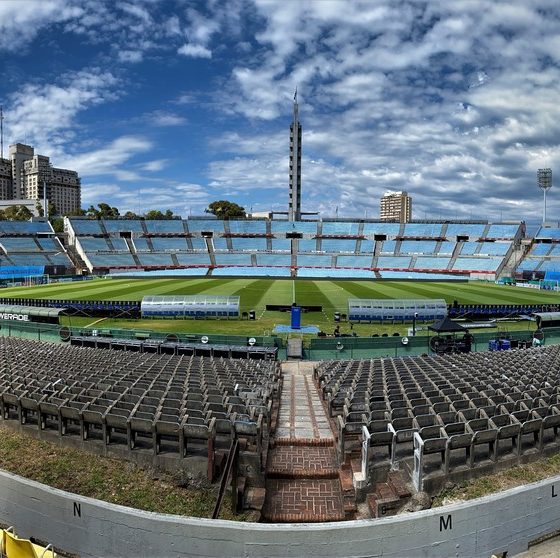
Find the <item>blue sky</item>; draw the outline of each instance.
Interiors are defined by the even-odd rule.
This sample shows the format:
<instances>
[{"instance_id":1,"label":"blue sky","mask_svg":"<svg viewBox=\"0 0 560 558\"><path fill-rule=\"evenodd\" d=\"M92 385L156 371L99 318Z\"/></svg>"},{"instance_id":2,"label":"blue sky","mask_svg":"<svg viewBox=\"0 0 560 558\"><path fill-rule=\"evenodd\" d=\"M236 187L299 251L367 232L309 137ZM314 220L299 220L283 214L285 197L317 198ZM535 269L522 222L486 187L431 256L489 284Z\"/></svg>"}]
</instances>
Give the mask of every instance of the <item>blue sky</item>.
<instances>
[{"instance_id":1,"label":"blue sky","mask_svg":"<svg viewBox=\"0 0 560 558\"><path fill-rule=\"evenodd\" d=\"M294 89L298 88L303 135L303 209L327 216L379 217L379 198L385 191L407 189L412 196L415 218L472 218L540 220L542 198L536 186L537 168L560 169L560 6L556 0L443 0L417 1L257 0L199 1L187 0L0 0L0 102L5 108L5 145L18 141L32 144L56 165L79 170L83 180L83 207L103 202L140 213L152 208L169 209L183 216L201 213L213 199L230 199L254 211L287 209L288 133ZM558 220L557 186L549 193L548 218Z\"/></svg>"}]
</instances>

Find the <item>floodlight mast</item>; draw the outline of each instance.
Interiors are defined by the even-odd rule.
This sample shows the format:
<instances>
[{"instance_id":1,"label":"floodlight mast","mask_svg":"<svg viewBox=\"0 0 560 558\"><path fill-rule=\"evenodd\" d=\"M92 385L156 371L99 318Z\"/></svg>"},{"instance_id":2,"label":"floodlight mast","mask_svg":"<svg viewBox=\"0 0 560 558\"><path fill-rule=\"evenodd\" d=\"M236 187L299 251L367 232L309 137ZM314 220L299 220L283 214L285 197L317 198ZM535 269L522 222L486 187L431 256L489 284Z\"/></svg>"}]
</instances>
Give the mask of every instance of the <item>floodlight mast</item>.
<instances>
[{"instance_id":1,"label":"floodlight mast","mask_svg":"<svg viewBox=\"0 0 560 558\"><path fill-rule=\"evenodd\" d=\"M544 168L542 169L538 169L537 174L537 184L539 188L543 191L543 225L546 221L546 198L547 192L552 186L552 168Z\"/></svg>"}]
</instances>

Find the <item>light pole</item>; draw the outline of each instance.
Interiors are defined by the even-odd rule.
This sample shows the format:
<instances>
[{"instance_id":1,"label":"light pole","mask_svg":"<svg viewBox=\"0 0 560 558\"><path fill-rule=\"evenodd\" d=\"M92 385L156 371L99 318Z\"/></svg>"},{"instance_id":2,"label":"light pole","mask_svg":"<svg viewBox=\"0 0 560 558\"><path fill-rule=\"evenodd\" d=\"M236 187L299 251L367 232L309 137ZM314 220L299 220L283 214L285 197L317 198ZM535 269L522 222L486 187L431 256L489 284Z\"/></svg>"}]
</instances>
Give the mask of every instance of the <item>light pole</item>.
<instances>
[{"instance_id":1,"label":"light pole","mask_svg":"<svg viewBox=\"0 0 560 558\"><path fill-rule=\"evenodd\" d=\"M413 316L412 327L412 334L414 338L416 334L416 320L418 316L418 314L416 311Z\"/></svg>"},{"instance_id":2,"label":"light pole","mask_svg":"<svg viewBox=\"0 0 560 558\"><path fill-rule=\"evenodd\" d=\"M546 221L546 196L547 192L552 186L552 168L545 168L543 169L538 169L537 174L537 184L539 188L543 191L543 225Z\"/></svg>"}]
</instances>

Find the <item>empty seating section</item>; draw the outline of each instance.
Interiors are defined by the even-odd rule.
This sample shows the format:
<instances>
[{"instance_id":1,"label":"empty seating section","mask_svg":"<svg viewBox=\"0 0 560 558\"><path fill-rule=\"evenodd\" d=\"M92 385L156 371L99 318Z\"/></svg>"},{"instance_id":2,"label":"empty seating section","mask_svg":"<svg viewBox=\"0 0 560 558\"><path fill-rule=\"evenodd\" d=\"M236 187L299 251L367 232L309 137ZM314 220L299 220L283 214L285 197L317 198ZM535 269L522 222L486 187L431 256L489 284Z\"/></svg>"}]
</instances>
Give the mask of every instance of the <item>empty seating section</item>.
<instances>
[{"instance_id":1,"label":"empty seating section","mask_svg":"<svg viewBox=\"0 0 560 558\"><path fill-rule=\"evenodd\" d=\"M7 237L3 238L0 238L0 245L3 249L8 255L13 252L35 252L40 249L39 247L32 237Z\"/></svg>"},{"instance_id":2,"label":"empty seating section","mask_svg":"<svg viewBox=\"0 0 560 558\"><path fill-rule=\"evenodd\" d=\"M308 240L310 239L300 239L298 242L298 248L299 252L316 252L317 250L317 241L314 239Z\"/></svg>"},{"instance_id":3,"label":"empty seating section","mask_svg":"<svg viewBox=\"0 0 560 558\"><path fill-rule=\"evenodd\" d=\"M372 264L372 256L349 256L341 255L337 257L336 263L337 267L358 268L371 268Z\"/></svg>"},{"instance_id":4,"label":"empty seating section","mask_svg":"<svg viewBox=\"0 0 560 558\"><path fill-rule=\"evenodd\" d=\"M392 270L408 269L438 271L460 274L496 272L510 252L512 239L520 232L520 225L512 224L452 223L371 223L324 221L301 221L297 222L242 219L228 221L190 218L184 221L100 220L71 219L70 224L76 235L78 251L84 254L88 267L101 269L124 267L156 267L167 266L171 269L193 266L230 266L226 273L233 274L237 267L245 277L248 273L247 267L283 268L282 276L297 260L296 267ZM64 263L66 256L53 239L16 238L9 237L5 239L5 251L9 257L19 247L14 264L24 263L23 252L40 252L36 264ZM536 245L530 257L560 257L560 252ZM517 270L536 269L534 262L522 263ZM288 233L297 233L297 239L285 238ZM332 277L342 277L345 272L335 271ZM121 256L111 264L111 254ZM555 269L555 262L544 267ZM268 274L274 270L268 269L261 273ZM193 252L202 257L193 259ZM497 241L482 241L483 237ZM320 271L320 277L329 277Z\"/></svg>"},{"instance_id":5,"label":"empty seating section","mask_svg":"<svg viewBox=\"0 0 560 558\"><path fill-rule=\"evenodd\" d=\"M452 255L457 243L453 242L444 241L442 242L441 242L440 246L437 252L440 255Z\"/></svg>"},{"instance_id":6,"label":"empty seating section","mask_svg":"<svg viewBox=\"0 0 560 558\"><path fill-rule=\"evenodd\" d=\"M384 256L380 256L377 260L377 267L381 269L385 268L390 269L406 269L410 268L411 261L411 257L405 257L401 256L395 257Z\"/></svg>"},{"instance_id":7,"label":"empty seating section","mask_svg":"<svg viewBox=\"0 0 560 558\"><path fill-rule=\"evenodd\" d=\"M72 229L76 235L76 236L103 235L104 231L101 229L101 225L99 220L95 219L71 219L71 225Z\"/></svg>"},{"instance_id":8,"label":"empty seating section","mask_svg":"<svg viewBox=\"0 0 560 558\"><path fill-rule=\"evenodd\" d=\"M381 254L389 254L393 255L395 253L396 245L396 241L392 240L388 241L383 241L382 244L380 251Z\"/></svg>"},{"instance_id":9,"label":"empty seating section","mask_svg":"<svg viewBox=\"0 0 560 558\"><path fill-rule=\"evenodd\" d=\"M475 258L477 257L464 258L458 257L453 266L453 270L480 271L492 272L496 271L503 260L500 258Z\"/></svg>"},{"instance_id":10,"label":"empty seating section","mask_svg":"<svg viewBox=\"0 0 560 558\"><path fill-rule=\"evenodd\" d=\"M283 254L257 254L257 266L272 266L291 267L291 255Z\"/></svg>"},{"instance_id":11,"label":"empty seating section","mask_svg":"<svg viewBox=\"0 0 560 558\"><path fill-rule=\"evenodd\" d=\"M405 240L401 242L400 251L401 254L433 254L435 251L437 242L433 241L409 241Z\"/></svg>"},{"instance_id":12,"label":"empty seating section","mask_svg":"<svg viewBox=\"0 0 560 558\"><path fill-rule=\"evenodd\" d=\"M450 262L450 258L442 257L425 257L419 256L416 260L414 267L416 269L425 269L446 270Z\"/></svg>"},{"instance_id":13,"label":"empty seating section","mask_svg":"<svg viewBox=\"0 0 560 558\"><path fill-rule=\"evenodd\" d=\"M12 235L17 236L34 235L40 233L52 234L53 230L48 221L0 221L0 235Z\"/></svg>"},{"instance_id":14,"label":"empty seating section","mask_svg":"<svg viewBox=\"0 0 560 558\"><path fill-rule=\"evenodd\" d=\"M357 269L317 268L302 268L304 267L298 269L297 276L303 278L342 278L365 279L371 279L375 276L373 271L362 269Z\"/></svg>"},{"instance_id":15,"label":"empty seating section","mask_svg":"<svg viewBox=\"0 0 560 558\"><path fill-rule=\"evenodd\" d=\"M216 254L215 257L216 265L221 266L251 266L251 254L240 254L225 253L221 254Z\"/></svg>"},{"instance_id":16,"label":"empty seating section","mask_svg":"<svg viewBox=\"0 0 560 558\"><path fill-rule=\"evenodd\" d=\"M511 246L511 243L497 242L482 242L480 249L479 254L493 256L505 256Z\"/></svg>"},{"instance_id":17,"label":"empty seating section","mask_svg":"<svg viewBox=\"0 0 560 558\"><path fill-rule=\"evenodd\" d=\"M176 235L185 233L182 220L171 219L171 220L145 220L145 226L148 233L156 235L159 234L171 234Z\"/></svg>"},{"instance_id":18,"label":"empty seating section","mask_svg":"<svg viewBox=\"0 0 560 558\"><path fill-rule=\"evenodd\" d=\"M37 242L40 246L43 251L50 252L59 252L63 250L62 246L57 238L46 238L38 237Z\"/></svg>"},{"instance_id":19,"label":"empty seating section","mask_svg":"<svg viewBox=\"0 0 560 558\"><path fill-rule=\"evenodd\" d=\"M374 241L365 239L361 241L360 246L360 253L373 253L375 244Z\"/></svg>"},{"instance_id":20,"label":"empty seating section","mask_svg":"<svg viewBox=\"0 0 560 558\"><path fill-rule=\"evenodd\" d=\"M540 267L543 262L543 260L539 258L530 258L530 257L522 260L518 266L516 271L536 271Z\"/></svg>"},{"instance_id":21,"label":"empty seating section","mask_svg":"<svg viewBox=\"0 0 560 558\"><path fill-rule=\"evenodd\" d=\"M266 221L250 220L231 220L227 222L227 226L229 226L229 230L231 234L262 235L266 234Z\"/></svg>"},{"instance_id":22,"label":"empty seating section","mask_svg":"<svg viewBox=\"0 0 560 558\"><path fill-rule=\"evenodd\" d=\"M175 265L170 254L166 253L157 253L153 252L151 253L143 253L138 255L139 260L142 266L149 267L171 267Z\"/></svg>"},{"instance_id":23,"label":"empty seating section","mask_svg":"<svg viewBox=\"0 0 560 558\"><path fill-rule=\"evenodd\" d=\"M203 238L195 237L197 238L191 238L192 249L194 250L201 251L206 251L207 247L206 240Z\"/></svg>"},{"instance_id":24,"label":"empty seating section","mask_svg":"<svg viewBox=\"0 0 560 558\"><path fill-rule=\"evenodd\" d=\"M252 277L256 276L265 277L291 277L291 272L290 268L272 267L242 267L230 266L232 267L215 268L212 272L212 276L245 276Z\"/></svg>"},{"instance_id":25,"label":"empty seating section","mask_svg":"<svg viewBox=\"0 0 560 558\"><path fill-rule=\"evenodd\" d=\"M529 256L541 256L552 255L556 255L554 252L557 247L557 245L546 243L538 243L533 246L530 251Z\"/></svg>"},{"instance_id":26,"label":"empty seating section","mask_svg":"<svg viewBox=\"0 0 560 558\"><path fill-rule=\"evenodd\" d=\"M527 257L520 262L517 268L517 272L530 271L540 271L538 272L556 271L560 271L560 244L552 243L538 243L533 245ZM552 229L540 229L548 231Z\"/></svg>"},{"instance_id":27,"label":"empty seating section","mask_svg":"<svg viewBox=\"0 0 560 558\"><path fill-rule=\"evenodd\" d=\"M257 237L257 238L231 238L233 250L246 251L267 251L267 243L266 238L262 238Z\"/></svg>"},{"instance_id":28,"label":"empty seating section","mask_svg":"<svg viewBox=\"0 0 560 558\"><path fill-rule=\"evenodd\" d=\"M534 238L538 239L543 239L560 240L560 228L541 227Z\"/></svg>"},{"instance_id":29,"label":"empty seating section","mask_svg":"<svg viewBox=\"0 0 560 558\"><path fill-rule=\"evenodd\" d=\"M560 345L502 352L322 362L314 372L331 417L337 417L342 455L351 452L361 440L362 427L367 428L370 435L368 463L397 466L398 462L415 457L413 479L419 490L426 478L441 479L456 471L472 470L480 464L496 468L507 459L509 464L520 462L527 454L537 455L545 451L557 452L560 448Z\"/></svg>"},{"instance_id":30,"label":"empty seating section","mask_svg":"<svg viewBox=\"0 0 560 558\"><path fill-rule=\"evenodd\" d=\"M186 251L188 248L185 238L159 238L155 237L151 239L153 250L158 252L173 251Z\"/></svg>"},{"instance_id":31,"label":"empty seating section","mask_svg":"<svg viewBox=\"0 0 560 558\"><path fill-rule=\"evenodd\" d=\"M227 239L222 237L217 237L219 238L214 237L216 238L213 238L213 244L214 250L221 251L226 251L228 250ZM198 240L202 240L204 239L199 239L193 238L193 241ZM194 243L193 246L194 248Z\"/></svg>"},{"instance_id":32,"label":"empty seating section","mask_svg":"<svg viewBox=\"0 0 560 558\"><path fill-rule=\"evenodd\" d=\"M464 280L464 277L457 275L453 275L441 273L427 272L394 271L381 270L378 273L382 279L412 279L428 281L436 280L440 279L448 281L453 280Z\"/></svg>"},{"instance_id":33,"label":"empty seating section","mask_svg":"<svg viewBox=\"0 0 560 558\"><path fill-rule=\"evenodd\" d=\"M556 271L560 270L560 260L550 260L546 261L542 261L541 265L538 267L539 271Z\"/></svg>"},{"instance_id":34,"label":"empty seating section","mask_svg":"<svg viewBox=\"0 0 560 558\"><path fill-rule=\"evenodd\" d=\"M118 253L114 252L108 253L91 253L87 256L94 268L107 268L107 269L123 267L137 267L137 265L131 254Z\"/></svg>"},{"instance_id":35,"label":"empty seating section","mask_svg":"<svg viewBox=\"0 0 560 558\"><path fill-rule=\"evenodd\" d=\"M188 231L191 233L199 233L203 231L208 232L214 232L214 234L224 234L224 226L222 220L214 219L215 220L207 219L188 219L186 223L188 227Z\"/></svg>"},{"instance_id":36,"label":"empty seating section","mask_svg":"<svg viewBox=\"0 0 560 558\"><path fill-rule=\"evenodd\" d=\"M297 265L300 267L332 267L332 257L327 255L303 255L299 254L297 258Z\"/></svg>"},{"instance_id":37,"label":"empty seating section","mask_svg":"<svg viewBox=\"0 0 560 558\"><path fill-rule=\"evenodd\" d=\"M448 240L456 240L456 236L465 237L469 237L469 239L476 240L482 236L486 227L486 224L458 223L448 223L445 235Z\"/></svg>"},{"instance_id":38,"label":"empty seating section","mask_svg":"<svg viewBox=\"0 0 560 558\"><path fill-rule=\"evenodd\" d=\"M116 234L122 232L131 232L139 235L144 233L143 222L139 220L104 220L103 225L108 234Z\"/></svg>"},{"instance_id":39,"label":"empty seating section","mask_svg":"<svg viewBox=\"0 0 560 558\"><path fill-rule=\"evenodd\" d=\"M441 237L442 228L442 224L432 223L407 223L404 228L403 236L408 237L431 238L437 238Z\"/></svg>"},{"instance_id":40,"label":"empty seating section","mask_svg":"<svg viewBox=\"0 0 560 558\"><path fill-rule=\"evenodd\" d=\"M76 439L111 446L120 446L132 459L142 451L155 456L165 453L165 459L200 455L213 463L215 448L229 448L234 435L247 439L247 450L260 454L262 439L269 425L272 401L279 388L279 371L277 362L138 353L63 346L13 338L0 338L0 350L3 372L0 388L0 416L8 426L16 422L32 428L56 432L61 440Z\"/></svg>"},{"instance_id":41,"label":"empty seating section","mask_svg":"<svg viewBox=\"0 0 560 558\"><path fill-rule=\"evenodd\" d=\"M152 251L151 244L151 240L149 244L147 238L140 237L142 238L134 238L133 241L134 249L138 252L148 252ZM84 240L83 238L82 241ZM83 241L82 244L83 246Z\"/></svg>"},{"instance_id":42,"label":"empty seating section","mask_svg":"<svg viewBox=\"0 0 560 558\"><path fill-rule=\"evenodd\" d=\"M210 258L208 253L191 253L189 254L177 254L176 257L180 265L187 266L191 266L210 265Z\"/></svg>"},{"instance_id":43,"label":"empty seating section","mask_svg":"<svg viewBox=\"0 0 560 558\"><path fill-rule=\"evenodd\" d=\"M82 248L86 252L111 252L112 250L105 238L91 237L84 237L79 239L79 243Z\"/></svg>"},{"instance_id":44,"label":"empty seating section","mask_svg":"<svg viewBox=\"0 0 560 558\"><path fill-rule=\"evenodd\" d=\"M317 235L317 223L312 221L301 221L297 222L283 221L279 221L271 220L271 230L272 234L276 235L279 233L297 232L303 234Z\"/></svg>"},{"instance_id":45,"label":"empty seating section","mask_svg":"<svg viewBox=\"0 0 560 558\"><path fill-rule=\"evenodd\" d=\"M359 227L358 223L332 222L322 222L322 236L358 236Z\"/></svg>"},{"instance_id":46,"label":"empty seating section","mask_svg":"<svg viewBox=\"0 0 560 558\"><path fill-rule=\"evenodd\" d=\"M363 230L363 234L366 236L381 235L385 235L388 237L396 237L399 233L401 225L396 223L364 223Z\"/></svg>"},{"instance_id":47,"label":"empty seating section","mask_svg":"<svg viewBox=\"0 0 560 558\"><path fill-rule=\"evenodd\" d=\"M272 250L275 251L290 252L291 250L291 240L289 239L276 238L272 239Z\"/></svg>"},{"instance_id":48,"label":"empty seating section","mask_svg":"<svg viewBox=\"0 0 560 558\"><path fill-rule=\"evenodd\" d=\"M474 254L480 244L477 242L468 241L466 242L461 242L461 249L460 254L463 255L474 255Z\"/></svg>"},{"instance_id":49,"label":"empty seating section","mask_svg":"<svg viewBox=\"0 0 560 558\"><path fill-rule=\"evenodd\" d=\"M71 268L72 264L60 242L55 237L37 236L37 232L54 234L48 223L40 222L36 223L28 222L20 222L0 221L0 253L3 257L0 263L7 266L62 266L66 268Z\"/></svg>"},{"instance_id":50,"label":"empty seating section","mask_svg":"<svg viewBox=\"0 0 560 558\"><path fill-rule=\"evenodd\" d=\"M329 239L323 238L321 241L321 251L326 252L331 252L335 253L344 252L349 252L353 253L356 249L356 240L346 239Z\"/></svg>"},{"instance_id":51,"label":"empty seating section","mask_svg":"<svg viewBox=\"0 0 560 558\"><path fill-rule=\"evenodd\" d=\"M520 224L492 224L486 234L486 238L507 239L513 239L518 233L520 228Z\"/></svg>"}]
</instances>

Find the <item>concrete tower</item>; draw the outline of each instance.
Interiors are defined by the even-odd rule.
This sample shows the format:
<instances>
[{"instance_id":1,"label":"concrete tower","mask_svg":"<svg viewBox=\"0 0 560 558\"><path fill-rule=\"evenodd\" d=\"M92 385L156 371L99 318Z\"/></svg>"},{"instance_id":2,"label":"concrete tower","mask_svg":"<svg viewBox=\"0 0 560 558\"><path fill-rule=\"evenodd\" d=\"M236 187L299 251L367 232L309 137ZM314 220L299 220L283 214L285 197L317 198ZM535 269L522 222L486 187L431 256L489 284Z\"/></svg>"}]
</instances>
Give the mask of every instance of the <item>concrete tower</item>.
<instances>
[{"instance_id":1,"label":"concrete tower","mask_svg":"<svg viewBox=\"0 0 560 558\"><path fill-rule=\"evenodd\" d=\"M288 217L289 221L299 221L301 218L301 145L302 129L299 120L297 97L297 88L294 95L293 112L293 120L290 126L290 160L289 197L289 206Z\"/></svg>"}]
</instances>

